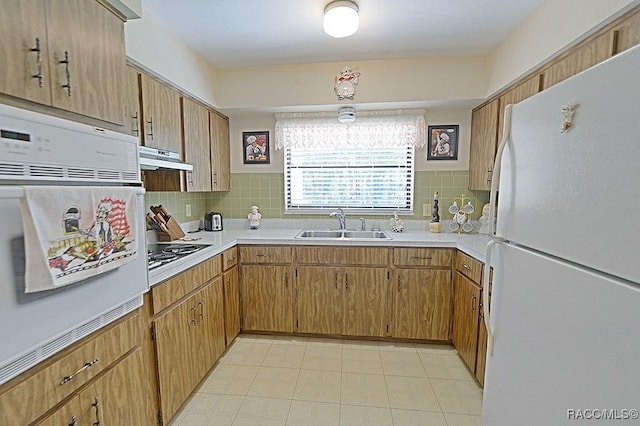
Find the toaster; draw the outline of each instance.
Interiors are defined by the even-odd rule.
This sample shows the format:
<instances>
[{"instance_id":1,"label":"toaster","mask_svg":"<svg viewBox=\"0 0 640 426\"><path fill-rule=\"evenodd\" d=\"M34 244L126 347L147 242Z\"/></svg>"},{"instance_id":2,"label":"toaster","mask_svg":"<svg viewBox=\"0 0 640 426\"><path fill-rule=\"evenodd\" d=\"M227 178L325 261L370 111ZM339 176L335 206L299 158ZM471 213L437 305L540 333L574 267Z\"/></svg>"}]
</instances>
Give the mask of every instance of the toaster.
<instances>
[{"instance_id":1,"label":"toaster","mask_svg":"<svg viewBox=\"0 0 640 426\"><path fill-rule=\"evenodd\" d=\"M204 220L204 231L223 231L223 218L221 213L214 212L205 213Z\"/></svg>"}]
</instances>

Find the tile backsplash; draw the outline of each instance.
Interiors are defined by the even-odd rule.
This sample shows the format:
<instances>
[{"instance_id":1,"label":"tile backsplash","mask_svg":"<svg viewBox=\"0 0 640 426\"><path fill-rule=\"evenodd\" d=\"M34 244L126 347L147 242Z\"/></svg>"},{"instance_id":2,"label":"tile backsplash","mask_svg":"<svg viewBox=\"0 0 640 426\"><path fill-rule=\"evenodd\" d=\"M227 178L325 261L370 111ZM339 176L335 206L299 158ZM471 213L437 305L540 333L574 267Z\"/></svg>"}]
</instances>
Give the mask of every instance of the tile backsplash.
<instances>
[{"instance_id":1,"label":"tile backsplash","mask_svg":"<svg viewBox=\"0 0 640 426\"><path fill-rule=\"evenodd\" d=\"M326 215L284 214L284 173L236 173L231 176L231 192L199 192L195 193L167 192L148 192L145 196L145 206L161 204L180 222L201 219L206 211L214 211L222 213L225 218L246 218L252 205L258 205L263 218L301 218L326 217ZM431 218L422 216L423 204L431 203L435 191L439 192L440 215L442 220L452 219L447 209L463 193L477 209L471 219L479 219L483 205L488 201L489 193L484 191L468 191L468 171L415 171L414 203L414 219L422 220ZM186 204L191 204L191 217L186 216Z\"/></svg>"}]
</instances>

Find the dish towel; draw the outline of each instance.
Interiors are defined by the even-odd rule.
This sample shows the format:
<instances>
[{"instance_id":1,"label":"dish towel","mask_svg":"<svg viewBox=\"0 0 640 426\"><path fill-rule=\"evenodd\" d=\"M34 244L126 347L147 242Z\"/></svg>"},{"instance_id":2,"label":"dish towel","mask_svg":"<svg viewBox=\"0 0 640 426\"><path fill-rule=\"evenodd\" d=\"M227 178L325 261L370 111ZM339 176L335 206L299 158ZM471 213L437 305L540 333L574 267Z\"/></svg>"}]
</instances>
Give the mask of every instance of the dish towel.
<instances>
[{"instance_id":1,"label":"dish towel","mask_svg":"<svg viewBox=\"0 0 640 426\"><path fill-rule=\"evenodd\" d=\"M26 270L25 275L25 293L47 290L71 284L116 268L134 260L138 252L137 229L137 188L113 187L24 186L25 195L21 200L25 245Z\"/></svg>"}]
</instances>

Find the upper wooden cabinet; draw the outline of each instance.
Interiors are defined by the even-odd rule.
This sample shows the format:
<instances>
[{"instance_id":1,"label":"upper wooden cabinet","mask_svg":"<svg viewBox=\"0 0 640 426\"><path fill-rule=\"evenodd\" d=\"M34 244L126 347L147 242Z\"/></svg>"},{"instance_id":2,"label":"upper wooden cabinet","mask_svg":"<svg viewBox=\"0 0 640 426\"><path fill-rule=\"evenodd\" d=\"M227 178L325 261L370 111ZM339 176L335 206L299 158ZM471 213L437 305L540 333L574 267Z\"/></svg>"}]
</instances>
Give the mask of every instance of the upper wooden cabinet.
<instances>
[{"instance_id":1,"label":"upper wooden cabinet","mask_svg":"<svg viewBox=\"0 0 640 426\"><path fill-rule=\"evenodd\" d=\"M212 180L210 154L211 148L209 130L209 113L205 107L187 98L181 98L182 106L183 139L185 154L185 161L193 165L193 171L187 172L187 191L191 192L204 191L211 191L212 187Z\"/></svg>"},{"instance_id":2,"label":"upper wooden cabinet","mask_svg":"<svg viewBox=\"0 0 640 426\"><path fill-rule=\"evenodd\" d=\"M47 105L107 122L123 125L125 120L123 78L125 66L124 26L121 20L96 1L76 0L31 0L25 1L11 0L0 3L0 26L2 33L0 40L0 53L4 59L0 76L0 92L12 96Z\"/></svg>"},{"instance_id":3,"label":"upper wooden cabinet","mask_svg":"<svg viewBox=\"0 0 640 426\"><path fill-rule=\"evenodd\" d=\"M622 52L640 43L640 11L637 11L614 28L617 33L617 40L616 53Z\"/></svg>"},{"instance_id":4,"label":"upper wooden cabinet","mask_svg":"<svg viewBox=\"0 0 640 426\"><path fill-rule=\"evenodd\" d=\"M228 118L210 110L211 153L212 191L228 191L231 189L230 166L230 149L229 126Z\"/></svg>"},{"instance_id":5,"label":"upper wooden cabinet","mask_svg":"<svg viewBox=\"0 0 640 426\"><path fill-rule=\"evenodd\" d=\"M498 142L501 140L504 129L504 112L507 105L512 104L516 104L534 95L539 92L541 76L540 75L536 75L527 79L500 96L499 101L498 137Z\"/></svg>"},{"instance_id":6,"label":"upper wooden cabinet","mask_svg":"<svg viewBox=\"0 0 640 426\"><path fill-rule=\"evenodd\" d=\"M471 141L469 165L469 190L490 190L494 162L497 146L499 111L500 102L499 99L495 99L481 107L474 109L472 113L471 132Z\"/></svg>"},{"instance_id":7,"label":"upper wooden cabinet","mask_svg":"<svg viewBox=\"0 0 640 426\"><path fill-rule=\"evenodd\" d=\"M125 85L125 92L124 96L125 104L125 123L124 121L125 132L134 136L138 137L138 142L141 143L140 134L141 125L140 102L140 73L134 68L130 66L126 66L125 77L124 75Z\"/></svg>"},{"instance_id":8,"label":"upper wooden cabinet","mask_svg":"<svg viewBox=\"0 0 640 426\"><path fill-rule=\"evenodd\" d=\"M182 158L183 156L180 135L180 96L178 92L145 74L141 74L142 121L140 126L142 139L142 143L147 146L158 148L180 153Z\"/></svg>"},{"instance_id":9,"label":"upper wooden cabinet","mask_svg":"<svg viewBox=\"0 0 640 426\"><path fill-rule=\"evenodd\" d=\"M544 90L611 57L615 51L615 37L613 32L607 32L573 50L567 55L558 60L554 61L544 72Z\"/></svg>"}]
</instances>

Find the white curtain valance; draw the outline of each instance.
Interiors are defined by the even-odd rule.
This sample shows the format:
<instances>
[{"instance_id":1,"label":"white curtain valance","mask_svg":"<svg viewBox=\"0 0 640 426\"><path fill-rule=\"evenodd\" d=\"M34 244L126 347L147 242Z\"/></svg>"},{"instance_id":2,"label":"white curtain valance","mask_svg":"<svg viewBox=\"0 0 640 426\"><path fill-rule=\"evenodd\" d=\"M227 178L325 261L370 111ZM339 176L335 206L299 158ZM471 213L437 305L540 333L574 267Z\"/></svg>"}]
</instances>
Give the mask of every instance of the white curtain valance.
<instances>
[{"instance_id":1,"label":"white curtain valance","mask_svg":"<svg viewBox=\"0 0 640 426\"><path fill-rule=\"evenodd\" d=\"M276 113L275 138L276 149L289 148L310 148L361 147L396 147L405 146L422 147L426 145L425 110L396 110L392 111L357 111L355 123L339 123L335 112L301 113Z\"/></svg>"}]
</instances>

